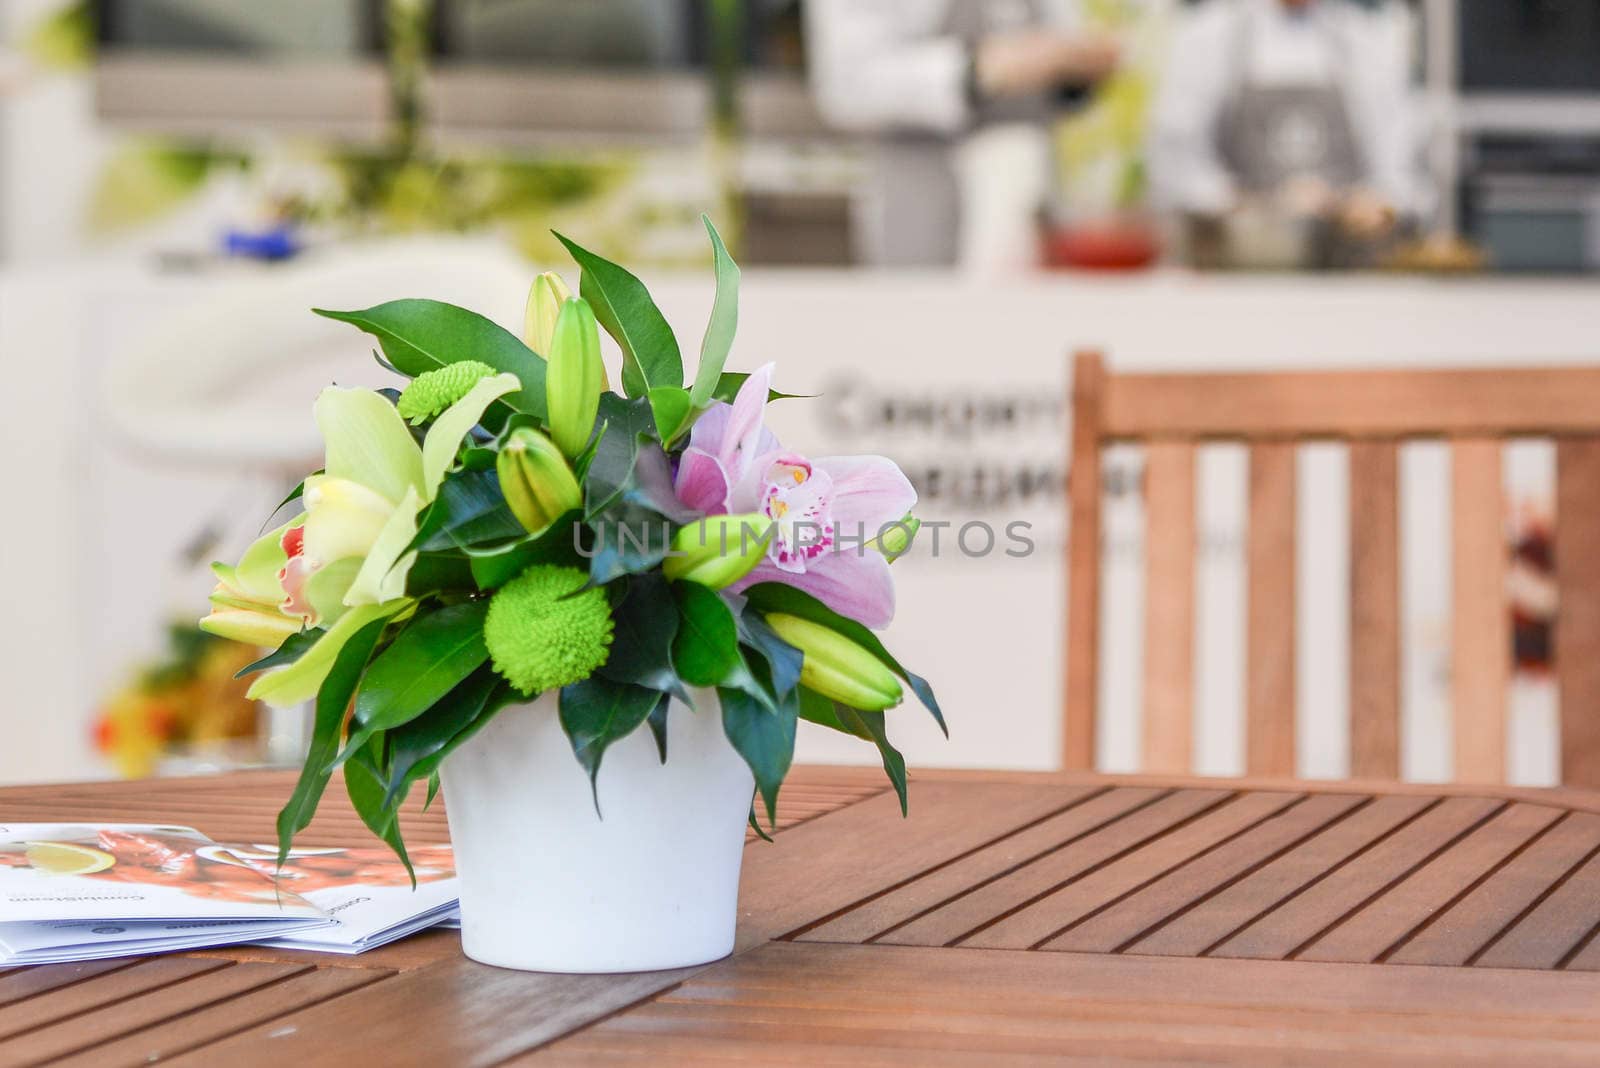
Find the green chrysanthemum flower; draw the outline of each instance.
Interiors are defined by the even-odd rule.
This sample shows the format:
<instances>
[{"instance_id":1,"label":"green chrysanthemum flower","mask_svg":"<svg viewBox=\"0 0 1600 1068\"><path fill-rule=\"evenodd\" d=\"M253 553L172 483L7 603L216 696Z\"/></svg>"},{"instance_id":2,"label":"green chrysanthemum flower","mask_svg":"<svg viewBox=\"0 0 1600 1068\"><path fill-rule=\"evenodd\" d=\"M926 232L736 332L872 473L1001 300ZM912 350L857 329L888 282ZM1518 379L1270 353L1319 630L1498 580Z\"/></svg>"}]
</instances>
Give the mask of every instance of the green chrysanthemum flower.
<instances>
[{"instance_id":1,"label":"green chrysanthemum flower","mask_svg":"<svg viewBox=\"0 0 1600 1068\"><path fill-rule=\"evenodd\" d=\"M575 568L535 564L494 594L484 625L485 640L495 669L526 695L554 689L585 679L606 661L614 629L606 593L597 587L569 597L585 583L586 575Z\"/></svg>"},{"instance_id":2,"label":"green chrysanthemum flower","mask_svg":"<svg viewBox=\"0 0 1600 1068\"><path fill-rule=\"evenodd\" d=\"M449 364L416 377L400 395L397 404L398 413L415 426L437 416L466 395L479 381L496 373L493 368L482 362L469 360Z\"/></svg>"}]
</instances>

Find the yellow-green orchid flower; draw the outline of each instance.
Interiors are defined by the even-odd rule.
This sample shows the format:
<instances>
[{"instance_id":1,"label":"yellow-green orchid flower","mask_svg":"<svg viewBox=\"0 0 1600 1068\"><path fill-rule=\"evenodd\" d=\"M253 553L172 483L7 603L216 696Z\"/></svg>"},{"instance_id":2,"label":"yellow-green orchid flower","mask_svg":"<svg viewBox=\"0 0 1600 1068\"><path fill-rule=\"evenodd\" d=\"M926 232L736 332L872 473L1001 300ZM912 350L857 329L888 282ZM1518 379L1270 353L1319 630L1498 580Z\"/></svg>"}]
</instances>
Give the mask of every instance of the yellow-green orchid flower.
<instances>
[{"instance_id":1,"label":"yellow-green orchid flower","mask_svg":"<svg viewBox=\"0 0 1600 1068\"><path fill-rule=\"evenodd\" d=\"M210 598L212 610L198 625L207 632L244 643L275 648L291 635L304 628L304 616L290 614L284 607L285 596L280 577L288 558L282 543L292 530L298 530L303 519L298 518L261 537L246 550L238 565L212 564L218 582Z\"/></svg>"},{"instance_id":2,"label":"yellow-green orchid flower","mask_svg":"<svg viewBox=\"0 0 1600 1068\"><path fill-rule=\"evenodd\" d=\"M330 387L319 394L314 411L327 448L324 472L305 480L303 517L252 545L258 556L250 575L248 611L258 612L272 601L259 567L269 560L276 562L277 613L292 626L264 644L276 645L303 625L328 628L316 644L292 664L258 678L248 696L279 706L295 704L314 696L346 640L369 622L398 614L410 606L404 587L417 553L406 551L417 533L419 514L433 499L466 434L495 400L522 387L517 376L505 373L481 379L432 424L420 448L391 402L371 390ZM270 635L262 620L250 619L253 629L234 628L255 638ZM217 610L203 623L218 634ZM219 603L213 594L214 609L232 610L232 606Z\"/></svg>"}]
</instances>

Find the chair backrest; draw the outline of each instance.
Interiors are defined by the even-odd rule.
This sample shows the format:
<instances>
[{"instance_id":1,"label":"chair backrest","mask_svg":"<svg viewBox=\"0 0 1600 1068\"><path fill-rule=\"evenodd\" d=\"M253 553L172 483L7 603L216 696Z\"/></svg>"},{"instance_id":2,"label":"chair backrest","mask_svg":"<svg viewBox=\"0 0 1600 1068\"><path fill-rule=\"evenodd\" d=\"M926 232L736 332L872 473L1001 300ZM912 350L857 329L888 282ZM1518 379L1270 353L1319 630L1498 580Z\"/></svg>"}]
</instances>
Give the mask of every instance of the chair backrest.
<instances>
[{"instance_id":1,"label":"chair backrest","mask_svg":"<svg viewBox=\"0 0 1600 1068\"><path fill-rule=\"evenodd\" d=\"M1600 367L1244 373L1109 373L1100 354L1086 351L1073 364L1064 767L1081 770L1094 764L1098 659L1102 450L1108 443L1135 442L1145 446L1146 596L1143 672L1143 761L1146 771L1188 771L1192 738L1196 448L1208 440L1243 441L1249 456L1245 709L1246 771L1259 776L1295 775L1296 443L1313 439L1345 441L1349 445L1351 776L1363 779L1397 779L1400 767L1400 666L1398 444L1405 439L1443 438L1451 449L1453 607L1451 673L1457 780L1503 782L1506 768L1506 707L1513 646L1505 583L1509 553L1504 531L1500 446L1510 437L1540 436L1554 439L1557 465L1555 533L1558 616L1555 628L1555 664L1560 706L1561 776L1565 784L1600 785Z\"/></svg>"}]
</instances>

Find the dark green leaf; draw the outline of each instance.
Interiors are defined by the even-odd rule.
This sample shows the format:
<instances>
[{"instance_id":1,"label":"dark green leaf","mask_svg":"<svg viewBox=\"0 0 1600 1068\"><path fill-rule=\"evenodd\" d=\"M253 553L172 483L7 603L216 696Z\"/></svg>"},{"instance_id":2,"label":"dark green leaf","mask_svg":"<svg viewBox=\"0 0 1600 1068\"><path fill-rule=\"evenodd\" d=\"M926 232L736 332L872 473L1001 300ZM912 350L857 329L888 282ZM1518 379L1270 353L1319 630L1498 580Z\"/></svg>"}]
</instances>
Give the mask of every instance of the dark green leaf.
<instances>
[{"instance_id":1,"label":"dark green leaf","mask_svg":"<svg viewBox=\"0 0 1600 1068\"><path fill-rule=\"evenodd\" d=\"M341 760L356 752L377 732L390 730L412 721L441 699L489 658L482 631L488 605L487 601L472 601L441 608L416 618L369 667L356 698L354 721L357 726Z\"/></svg>"},{"instance_id":2,"label":"dark green leaf","mask_svg":"<svg viewBox=\"0 0 1600 1068\"><path fill-rule=\"evenodd\" d=\"M673 641L678 629L678 610L668 583L659 572L649 572L631 577L622 601L613 611L614 634L607 662L598 671L613 682L632 684L663 693L671 693L689 704L689 694L672 666Z\"/></svg>"},{"instance_id":3,"label":"dark green leaf","mask_svg":"<svg viewBox=\"0 0 1600 1068\"><path fill-rule=\"evenodd\" d=\"M716 386L712 394L712 399L731 403L749 376L749 372L725 372L720 375ZM816 395L789 394L769 389L768 402L786 399L811 399Z\"/></svg>"},{"instance_id":4,"label":"dark green leaf","mask_svg":"<svg viewBox=\"0 0 1600 1068\"><path fill-rule=\"evenodd\" d=\"M704 335L691 397L693 407L704 408L712 399L736 333L738 317L738 291L740 271L709 218L701 215L712 245L716 288L714 304Z\"/></svg>"},{"instance_id":5,"label":"dark green leaf","mask_svg":"<svg viewBox=\"0 0 1600 1068\"><path fill-rule=\"evenodd\" d=\"M763 841L769 843L773 843L775 839L760 825L755 810L753 798L747 819L749 825L756 835Z\"/></svg>"},{"instance_id":6,"label":"dark green leaf","mask_svg":"<svg viewBox=\"0 0 1600 1068\"><path fill-rule=\"evenodd\" d=\"M318 315L352 324L377 338L387 358L399 371L412 377L463 360L478 360L498 371L514 373L524 388L499 399L498 403L513 411L524 412L541 419L546 416L545 363L517 337L485 317L458 306L432 300L410 299L393 301L360 311L336 311L314 309Z\"/></svg>"},{"instance_id":7,"label":"dark green leaf","mask_svg":"<svg viewBox=\"0 0 1600 1068\"><path fill-rule=\"evenodd\" d=\"M480 591L498 588L536 563L583 567L583 562L574 541L576 525L581 514L575 510L559 518L547 529L537 534L527 534L518 540L489 548L470 548L463 550L472 575Z\"/></svg>"},{"instance_id":8,"label":"dark green leaf","mask_svg":"<svg viewBox=\"0 0 1600 1068\"><path fill-rule=\"evenodd\" d=\"M628 396L640 397L656 386L683 387L683 367L679 347L671 328L641 281L625 269L583 248L557 232L556 237L562 242L582 269L580 293L592 306L597 320L618 343L624 356L623 385Z\"/></svg>"},{"instance_id":9,"label":"dark green leaf","mask_svg":"<svg viewBox=\"0 0 1600 1068\"><path fill-rule=\"evenodd\" d=\"M836 703L835 708L837 716L851 732L870 739L877 745L885 771L894 787L901 805L903 818L908 814L908 805L906 767L903 755L891 745L887 739L884 713L880 711L861 711Z\"/></svg>"},{"instance_id":10,"label":"dark green leaf","mask_svg":"<svg viewBox=\"0 0 1600 1068\"><path fill-rule=\"evenodd\" d=\"M649 716L662 698L659 693L636 686L616 683L597 675L562 688L559 700L560 723L568 737L578 761L590 777L595 806L598 814L597 776L605 750L612 744L636 730Z\"/></svg>"},{"instance_id":11,"label":"dark green leaf","mask_svg":"<svg viewBox=\"0 0 1600 1068\"><path fill-rule=\"evenodd\" d=\"M760 614L747 608L738 617L741 639L767 663L774 692L780 696L786 695L798 685L803 659L802 652L786 642L775 633Z\"/></svg>"},{"instance_id":12,"label":"dark green leaf","mask_svg":"<svg viewBox=\"0 0 1600 1068\"><path fill-rule=\"evenodd\" d=\"M521 537L527 533L506 504L495 469L469 470L453 472L441 483L437 496L426 512L411 546L425 552L479 545Z\"/></svg>"},{"instance_id":13,"label":"dark green leaf","mask_svg":"<svg viewBox=\"0 0 1600 1068\"><path fill-rule=\"evenodd\" d=\"M413 889L416 885L414 869L404 845L398 822L398 809L404 802L407 790L403 789L393 805L386 804L386 792L383 780L381 753L384 737L377 735L367 740L346 765L345 776L346 790L353 807L369 829L392 848L410 875Z\"/></svg>"},{"instance_id":14,"label":"dark green leaf","mask_svg":"<svg viewBox=\"0 0 1600 1068\"><path fill-rule=\"evenodd\" d=\"M799 704L798 713L800 718L835 731L872 741L864 726L855 721L847 723L841 719L832 700L802 686L799 690Z\"/></svg>"},{"instance_id":15,"label":"dark green leaf","mask_svg":"<svg viewBox=\"0 0 1600 1068\"><path fill-rule=\"evenodd\" d=\"M691 686L712 687L726 684L743 665L738 648L738 634L733 615L721 597L709 588L693 582L678 582L670 585L681 619L673 644L672 658L678 677Z\"/></svg>"},{"instance_id":16,"label":"dark green leaf","mask_svg":"<svg viewBox=\"0 0 1600 1068\"><path fill-rule=\"evenodd\" d=\"M797 616L828 627L865 648L890 670L902 676L948 737L948 729L931 687L924 679L906 670L888 651L870 629L835 612L811 595L786 584L767 582L748 587L743 593L750 606L764 613L777 612Z\"/></svg>"},{"instance_id":17,"label":"dark green leaf","mask_svg":"<svg viewBox=\"0 0 1600 1068\"><path fill-rule=\"evenodd\" d=\"M438 753L481 715L492 708L497 698L504 699L511 687L485 663L416 719L387 733L389 749L385 804L393 804L409 783L421 777L417 772L418 765Z\"/></svg>"},{"instance_id":18,"label":"dark green leaf","mask_svg":"<svg viewBox=\"0 0 1600 1068\"><path fill-rule=\"evenodd\" d=\"M320 630L304 630L291 635L274 652L243 667L233 677L239 679L251 674L271 668L294 663L322 637L325 631Z\"/></svg>"},{"instance_id":19,"label":"dark green leaf","mask_svg":"<svg viewBox=\"0 0 1600 1068\"><path fill-rule=\"evenodd\" d=\"M620 503L611 508L593 524L595 539L589 563L590 584L600 586L626 575L651 571L659 566L670 547L671 525L669 521L653 511L629 503Z\"/></svg>"},{"instance_id":20,"label":"dark green leaf","mask_svg":"<svg viewBox=\"0 0 1600 1068\"><path fill-rule=\"evenodd\" d=\"M446 590L471 591L476 588L471 568L459 553L428 553L419 553L407 575L406 595L415 597Z\"/></svg>"},{"instance_id":21,"label":"dark green leaf","mask_svg":"<svg viewBox=\"0 0 1600 1068\"><path fill-rule=\"evenodd\" d=\"M778 790L792 763L799 701L793 696L772 709L740 689L718 688L724 731L729 741L751 769L759 793L764 801L770 824L775 826Z\"/></svg>"},{"instance_id":22,"label":"dark green leaf","mask_svg":"<svg viewBox=\"0 0 1600 1068\"><path fill-rule=\"evenodd\" d=\"M667 759L668 731L667 721L669 709L672 699L671 695L663 693L655 707L647 718L647 722L656 743L661 763L665 763Z\"/></svg>"},{"instance_id":23,"label":"dark green leaf","mask_svg":"<svg viewBox=\"0 0 1600 1068\"><path fill-rule=\"evenodd\" d=\"M308 827L330 779L329 765L336 755L350 701L387 622L382 618L357 631L341 649L317 693L311 744L296 785L289 800L278 815L279 867L286 860L294 835Z\"/></svg>"}]
</instances>

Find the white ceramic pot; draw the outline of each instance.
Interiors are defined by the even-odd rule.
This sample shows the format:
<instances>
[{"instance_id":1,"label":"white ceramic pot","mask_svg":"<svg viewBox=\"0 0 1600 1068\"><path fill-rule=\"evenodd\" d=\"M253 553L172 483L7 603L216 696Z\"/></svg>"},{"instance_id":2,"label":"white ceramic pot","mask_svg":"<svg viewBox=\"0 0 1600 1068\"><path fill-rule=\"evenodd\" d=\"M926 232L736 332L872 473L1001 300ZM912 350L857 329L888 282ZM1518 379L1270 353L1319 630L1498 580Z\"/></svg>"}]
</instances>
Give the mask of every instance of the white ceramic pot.
<instances>
[{"instance_id":1,"label":"white ceramic pot","mask_svg":"<svg viewBox=\"0 0 1600 1068\"><path fill-rule=\"evenodd\" d=\"M694 710L674 701L668 715L668 761L661 764L652 733L644 726L606 750L598 778L598 815L588 780L560 726L555 693L504 710L445 761L442 774L448 817L461 884L462 934L465 955L482 963L515 969L581 973L647 971L704 963L730 954L734 942L738 887L753 778L724 736L716 693L696 691Z\"/></svg>"}]
</instances>

